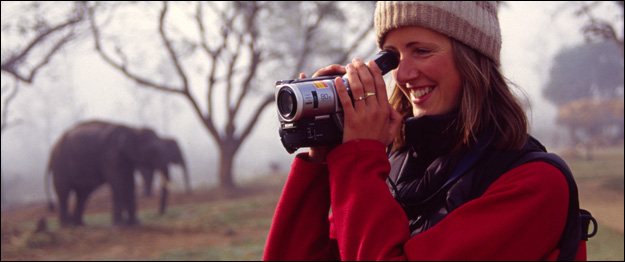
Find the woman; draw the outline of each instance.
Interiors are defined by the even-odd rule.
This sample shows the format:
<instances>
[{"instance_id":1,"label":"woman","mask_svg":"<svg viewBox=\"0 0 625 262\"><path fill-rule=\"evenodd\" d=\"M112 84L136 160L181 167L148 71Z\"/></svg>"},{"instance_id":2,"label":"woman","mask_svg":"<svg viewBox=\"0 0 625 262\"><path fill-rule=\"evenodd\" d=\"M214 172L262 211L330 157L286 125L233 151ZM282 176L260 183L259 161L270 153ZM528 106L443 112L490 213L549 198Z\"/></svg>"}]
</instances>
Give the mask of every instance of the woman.
<instances>
[{"instance_id":1,"label":"woman","mask_svg":"<svg viewBox=\"0 0 625 262\"><path fill-rule=\"evenodd\" d=\"M345 116L343 144L333 147L318 147L297 156L277 207L264 254L266 260L556 260L561 253L568 255L559 259L586 259L585 242L568 237L569 233L580 231L566 226L570 212L577 212L577 192L567 168L557 157L545 154L542 145L527 135L527 120L519 103L512 94L499 70L501 39L495 2L378 2L375 13L375 24L379 47L397 54L401 61L393 72L394 86L389 105L384 81L376 64L371 62L367 65L357 58L345 67L333 65L318 71L315 75L346 73L354 99L353 105L341 80L335 81ZM573 251L563 249L563 242L573 242Z\"/></svg>"}]
</instances>

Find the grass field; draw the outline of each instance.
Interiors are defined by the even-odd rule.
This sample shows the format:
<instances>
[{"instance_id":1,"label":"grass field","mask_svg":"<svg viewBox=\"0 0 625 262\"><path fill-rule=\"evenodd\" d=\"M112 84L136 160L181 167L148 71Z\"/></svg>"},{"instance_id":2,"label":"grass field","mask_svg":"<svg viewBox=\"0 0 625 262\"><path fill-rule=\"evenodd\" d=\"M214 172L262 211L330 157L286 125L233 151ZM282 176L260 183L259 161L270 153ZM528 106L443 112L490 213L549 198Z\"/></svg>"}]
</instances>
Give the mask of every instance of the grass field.
<instances>
[{"instance_id":1,"label":"grass field","mask_svg":"<svg viewBox=\"0 0 625 262\"><path fill-rule=\"evenodd\" d=\"M111 227L108 196L97 196L91 199L85 227L75 228L58 228L55 214L46 211L43 203L2 213L2 260L195 260L220 260L239 261L260 260L273 214L285 177L274 175L242 184L238 191L225 193L217 190L196 190L192 196L177 194L172 195L170 208L165 216L157 216L155 199L139 199L139 206L143 208L139 214L142 226L126 228ZM565 157L578 181L583 208L590 210L600 223L598 234L588 242L588 260L623 261L623 147L598 152L592 161L582 160L572 157ZM37 221L42 217L46 217L48 231L33 233Z\"/></svg>"},{"instance_id":2,"label":"grass field","mask_svg":"<svg viewBox=\"0 0 625 262\"><path fill-rule=\"evenodd\" d=\"M580 157L568 156L563 157L568 164L576 179L580 192L580 201L582 208L588 209L598 221L599 225L597 235L589 240L587 244L588 252L588 260L597 261L624 261L623 206L624 176L624 150L623 146L593 150L592 161Z\"/></svg>"}]
</instances>

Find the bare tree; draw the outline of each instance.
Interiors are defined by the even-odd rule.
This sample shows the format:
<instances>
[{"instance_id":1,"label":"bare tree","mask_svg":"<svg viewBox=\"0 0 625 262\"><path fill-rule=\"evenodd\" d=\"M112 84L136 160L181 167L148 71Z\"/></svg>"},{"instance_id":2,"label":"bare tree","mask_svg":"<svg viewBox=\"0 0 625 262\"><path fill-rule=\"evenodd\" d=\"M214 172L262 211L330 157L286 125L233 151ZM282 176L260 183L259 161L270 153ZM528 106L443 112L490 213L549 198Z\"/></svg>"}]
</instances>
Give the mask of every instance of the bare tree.
<instances>
[{"instance_id":1,"label":"bare tree","mask_svg":"<svg viewBox=\"0 0 625 262\"><path fill-rule=\"evenodd\" d=\"M13 86L8 85L6 86L2 86L2 94L3 98L2 103L2 108L4 109L1 114L1 121L0 136L4 134L4 132L10 125L19 123L17 122L19 121L11 122L8 121L8 109L11 102L13 101L17 94L18 87L19 81L15 80ZM0 202L4 207L6 200L4 186L5 185L4 178L4 171L3 169L0 175L1 182L0 185L2 186L0 190ZM6 99L4 97L6 93Z\"/></svg>"},{"instance_id":2,"label":"bare tree","mask_svg":"<svg viewBox=\"0 0 625 262\"><path fill-rule=\"evenodd\" d=\"M31 83L39 70L49 63L52 57L63 47L78 36L76 28L81 22L85 21L85 5L81 2L74 2L67 16L60 15L64 19L60 21L50 21L41 16L32 17L31 20L16 20L17 24L11 25L5 24L4 13L2 29L4 33L9 30L16 32L22 37L28 39L20 42L18 46L6 47L3 42L2 55L1 70L16 77L21 81ZM43 3L39 2L32 2L23 8L28 9L39 9ZM41 10L44 12L49 12L52 10ZM3 9L6 7L3 2Z\"/></svg>"},{"instance_id":3,"label":"bare tree","mask_svg":"<svg viewBox=\"0 0 625 262\"><path fill-rule=\"evenodd\" d=\"M13 85L2 86L2 93L4 98L4 94L6 94L6 98L3 99L2 103L3 103L2 107L4 110L2 111L1 118L1 133L4 134L4 130L14 123L12 123L8 122L8 110L9 106L11 103L15 98L17 94L18 87L19 81L15 80L13 84Z\"/></svg>"},{"instance_id":4,"label":"bare tree","mask_svg":"<svg viewBox=\"0 0 625 262\"><path fill-rule=\"evenodd\" d=\"M20 3L10 2L2 2L2 41L0 70L4 74L12 75L12 81L4 81L1 91L2 97L2 106L0 130L2 136L8 128L19 123L21 121L9 119L10 106L18 94L20 82L32 83L36 75L52 58L59 50L76 37L74 29L85 18L81 3L76 3L69 16L61 16L65 20L57 21L48 20L43 16L35 16L28 18L21 17L25 13L22 9L36 10L41 8L41 2ZM2 183L1 202L5 205L4 174L1 175Z\"/></svg>"},{"instance_id":5,"label":"bare tree","mask_svg":"<svg viewBox=\"0 0 625 262\"><path fill-rule=\"evenodd\" d=\"M161 59L155 59L161 63L166 62L176 77L172 80L161 79L152 72L141 72L150 65L139 66L128 43L106 35L100 17L102 13L97 5L89 9L90 20L95 41L95 48L105 61L127 77L144 86L184 96L188 101L210 135L216 141L219 151L219 187L226 188L235 188L232 171L234 158L243 143L253 130L261 114L274 100L273 88L258 90L262 72L270 70L269 63L284 65L270 68L292 68L291 77L302 71L312 55L324 48L328 52L329 47L341 45L340 53L347 57L372 30L372 21L366 22L352 43L346 43L327 41L323 46L313 46L316 37L322 36L321 25L333 19L345 19L335 2L243 2L235 1L226 3L206 2L182 3L171 4L164 2L158 10L152 11L153 5L141 7L147 13L154 12L153 18L158 32L153 35L158 39L148 39L153 43L157 41L160 45L155 52L162 54ZM183 23L180 12L190 16L182 28L179 23ZM288 18L290 22L278 26L276 20ZM325 37L338 39L342 32L337 32L332 36ZM284 34L280 29L291 30L292 34ZM147 47L142 46L135 52L140 52ZM285 13L280 13L285 8L290 9ZM226 119L222 123L217 119ZM184 34L191 29L192 33ZM298 52L288 52L292 49ZM305 10L306 16L301 15Z\"/></svg>"},{"instance_id":6,"label":"bare tree","mask_svg":"<svg viewBox=\"0 0 625 262\"><path fill-rule=\"evenodd\" d=\"M611 41L616 42L619 46L621 51L621 55L623 55L624 49L624 45L622 28L619 36L618 27L616 21L611 21L606 17L601 17L592 12L602 4L608 5L612 5L620 11L620 15L617 19L619 18L621 25L623 21L624 9L624 5L623 1L580 1L577 9L575 13L578 16L587 18L587 23L583 26L582 31L587 41Z\"/></svg>"},{"instance_id":7,"label":"bare tree","mask_svg":"<svg viewBox=\"0 0 625 262\"><path fill-rule=\"evenodd\" d=\"M0 68L3 74L7 74L13 77L14 83L2 87L3 110L2 115L2 133L8 127L17 123L18 121L9 122L9 106L19 91L19 82L32 84L38 72L64 47L83 36L85 31L78 29L86 20L86 5L82 2L73 2L64 4L61 8L59 3L45 3L36 1L24 3L2 2L2 45L1 64Z\"/></svg>"}]
</instances>

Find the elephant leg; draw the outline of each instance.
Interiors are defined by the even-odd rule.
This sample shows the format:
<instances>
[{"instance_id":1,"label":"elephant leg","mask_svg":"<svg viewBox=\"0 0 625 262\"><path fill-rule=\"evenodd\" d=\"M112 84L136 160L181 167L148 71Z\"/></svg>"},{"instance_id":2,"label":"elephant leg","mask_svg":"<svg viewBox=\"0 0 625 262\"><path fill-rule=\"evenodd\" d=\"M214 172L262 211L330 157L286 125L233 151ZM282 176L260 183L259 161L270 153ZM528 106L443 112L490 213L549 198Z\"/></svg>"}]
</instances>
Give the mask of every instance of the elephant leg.
<instances>
[{"instance_id":1,"label":"elephant leg","mask_svg":"<svg viewBox=\"0 0 625 262\"><path fill-rule=\"evenodd\" d=\"M70 191L68 190L56 190L58 199L59 211L59 222L62 228L63 227L72 226L73 224L70 218L68 207L68 203Z\"/></svg>"},{"instance_id":2,"label":"elephant leg","mask_svg":"<svg viewBox=\"0 0 625 262\"><path fill-rule=\"evenodd\" d=\"M123 224L122 213L124 205L124 200L121 188L114 186L111 185L112 196L113 204L112 215L113 225L120 226L124 225Z\"/></svg>"},{"instance_id":3,"label":"elephant leg","mask_svg":"<svg viewBox=\"0 0 625 262\"><path fill-rule=\"evenodd\" d=\"M169 184L169 174L168 169L163 170L165 171L158 171L161 175L161 184L162 182L161 189L161 198L159 202L159 214L162 215L165 213L167 205L168 198Z\"/></svg>"},{"instance_id":4,"label":"elephant leg","mask_svg":"<svg viewBox=\"0 0 625 262\"><path fill-rule=\"evenodd\" d=\"M74 209L73 215L73 219L72 219L74 224L80 226L84 225L83 217L87 201L92 191L92 189L87 189L83 188L81 189L77 189L76 192L76 205Z\"/></svg>"},{"instance_id":5,"label":"elephant leg","mask_svg":"<svg viewBox=\"0 0 625 262\"><path fill-rule=\"evenodd\" d=\"M138 224L139 223L135 213L136 211L136 205L135 186L134 179L122 179L115 182L117 183L110 185L113 192L113 224L117 226L130 225Z\"/></svg>"},{"instance_id":6,"label":"elephant leg","mask_svg":"<svg viewBox=\"0 0 625 262\"><path fill-rule=\"evenodd\" d=\"M127 215L126 219L125 224L130 225L140 224L136 216L136 209L137 207L136 202L135 183L134 179L130 179L130 181L124 185L126 189L123 191L124 197L124 201L125 205L124 205Z\"/></svg>"},{"instance_id":7,"label":"elephant leg","mask_svg":"<svg viewBox=\"0 0 625 262\"><path fill-rule=\"evenodd\" d=\"M150 197L154 194L152 194L152 189L154 174L154 170L152 169L145 169L145 170L141 172L144 179L144 195Z\"/></svg>"},{"instance_id":8,"label":"elephant leg","mask_svg":"<svg viewBox=\"0 0 625 262\"><path fill-rule=\"evenodd\" d=\"M183 171L184 180L185 186L185 193L189 195L192 194L192 190L191 188L189 175L187 169L185 165L184 164L182 165Z\"/></svg>"}]
</instances>

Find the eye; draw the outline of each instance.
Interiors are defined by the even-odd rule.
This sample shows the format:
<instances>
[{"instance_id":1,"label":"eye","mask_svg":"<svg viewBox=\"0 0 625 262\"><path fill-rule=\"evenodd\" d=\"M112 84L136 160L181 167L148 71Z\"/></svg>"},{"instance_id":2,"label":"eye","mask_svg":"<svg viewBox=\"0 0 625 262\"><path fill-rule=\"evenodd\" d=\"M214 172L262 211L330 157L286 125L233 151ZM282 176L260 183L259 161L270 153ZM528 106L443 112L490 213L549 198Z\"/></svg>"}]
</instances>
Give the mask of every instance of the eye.
<instances>
[{"instance_id":1,"label":"eye","mask_svg":"<svg viewBox=\"0 0 625 262\"><path fill-rule=\"evenodd\" d=\"M431 50L430 49L422 48L416 48L414 51L415 54L420 55L426 55L431 53Z\"/></svg>"}]
</instances>

